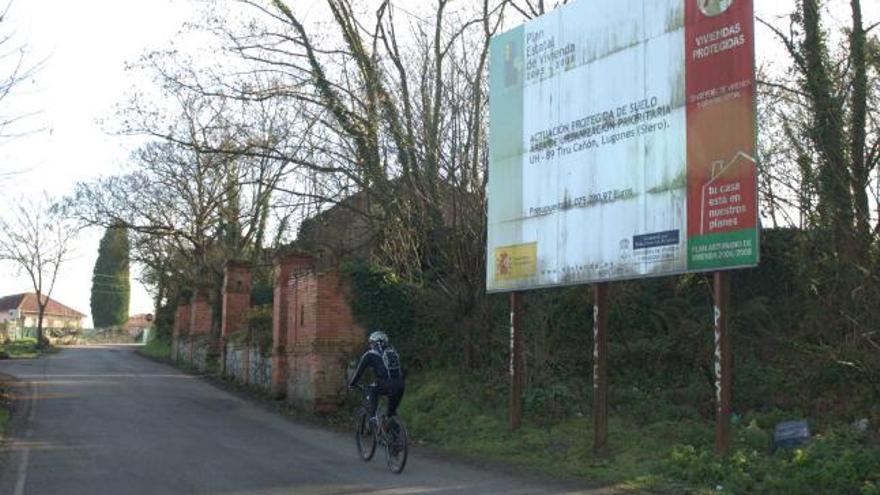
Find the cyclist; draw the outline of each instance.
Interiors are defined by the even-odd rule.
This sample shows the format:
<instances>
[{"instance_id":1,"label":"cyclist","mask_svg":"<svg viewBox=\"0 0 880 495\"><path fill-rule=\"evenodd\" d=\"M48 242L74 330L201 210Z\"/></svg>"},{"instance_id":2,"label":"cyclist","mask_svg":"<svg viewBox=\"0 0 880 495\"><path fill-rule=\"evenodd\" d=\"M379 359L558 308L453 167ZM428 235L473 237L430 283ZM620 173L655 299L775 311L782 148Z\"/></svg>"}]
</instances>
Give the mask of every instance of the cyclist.
<instances>
[{"instance_id":1,"label":"cyclist","mask_svg":"<svg viewBox=\"0 0 880 495\"><path fill-rule=\"evenodd\" d=\"M405 386L405 374L400 362L399 354L390 344L388 337L383 331L376 330L371 333L368 339L370 347L363 355L356 371L349 384L349 388L354 388L367 368L371 368L375 380L374 384L367 386L369 401L371 424L377 424L376 414L380 395L388 395L388 417L394 417L404 394Z\"/></svg>"}]
</instances>

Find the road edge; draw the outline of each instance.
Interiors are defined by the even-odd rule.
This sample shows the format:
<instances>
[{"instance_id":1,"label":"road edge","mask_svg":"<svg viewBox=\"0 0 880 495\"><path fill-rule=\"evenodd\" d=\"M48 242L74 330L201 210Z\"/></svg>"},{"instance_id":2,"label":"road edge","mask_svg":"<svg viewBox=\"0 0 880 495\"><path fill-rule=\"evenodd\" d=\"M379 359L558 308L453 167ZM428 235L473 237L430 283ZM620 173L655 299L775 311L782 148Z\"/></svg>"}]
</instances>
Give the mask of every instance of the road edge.
<instances>
[{"instance_id":1,"label":"road edge","mask_svg":"<svg viewBox=\"0 0 880 495\"><path fill-rule=\"evenodd\" d=\"M29 448L15 450L12 445L13 440L17 436L19 441L30 437L33 433L29 425L34 419L36 396L36 386L32 381L24 380L6 373L0 373L0 380L4 389L10 396L9 400L2 407L8 407L9 415L9 420L0 440L0 480L4 486L16 487L12 493L18 495L23 493L26 480L29 457Z\"/></svg>"}]
</instances>

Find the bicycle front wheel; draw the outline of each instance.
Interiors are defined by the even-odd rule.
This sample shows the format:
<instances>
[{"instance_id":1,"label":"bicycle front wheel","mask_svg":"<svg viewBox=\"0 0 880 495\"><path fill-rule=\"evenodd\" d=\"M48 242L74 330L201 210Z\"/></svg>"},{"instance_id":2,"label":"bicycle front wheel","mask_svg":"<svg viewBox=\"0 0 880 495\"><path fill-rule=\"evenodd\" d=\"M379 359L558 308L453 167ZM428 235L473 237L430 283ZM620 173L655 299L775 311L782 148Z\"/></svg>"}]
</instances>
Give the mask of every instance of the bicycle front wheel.
<instances>
[{"instance_id":1,"label":"bicycle front wheel","mask_svg":"<svg viewBox=\"0 0 880 495\"><path fill-rule=\"evenodd\" d=\"M358 451L360 458L366 462L372 459L376 449L377 441L374 429L371 425L367 412L362 410L356 416L355 434Z\"/></svg>"},{"instance_id":2,"label":"bicycle front wheel","mask_svg":"<svg viewBox=\"0 0 880 495\"><path fill-rule=\"evenodd\" d=\"M396 474L400 474L406 465L408 453L408 437L406 429L403 423L396 416L389 419L387 430L387 440L385 444L386 458L387 465L390 471Z\"/></svg>"}]
</instances>

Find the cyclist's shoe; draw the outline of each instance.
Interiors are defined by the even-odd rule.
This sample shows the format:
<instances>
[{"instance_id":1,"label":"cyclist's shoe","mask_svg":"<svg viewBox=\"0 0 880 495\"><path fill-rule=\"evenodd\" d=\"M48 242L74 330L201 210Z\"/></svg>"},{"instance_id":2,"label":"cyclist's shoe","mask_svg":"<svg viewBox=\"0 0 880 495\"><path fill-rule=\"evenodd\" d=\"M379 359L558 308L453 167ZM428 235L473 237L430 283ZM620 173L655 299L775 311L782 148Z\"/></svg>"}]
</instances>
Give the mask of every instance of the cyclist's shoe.
<instances>
[{"instance_id":1,"label":"cyclist's shoe","mask_svg":"<svg viewBox=\"0 0 880 495\"><path fill-rule=\"evenodd\" d=\"M400 450L395 443L393 443L388 445L390 456L395 457L399 454Z\"/></svg>"}]
</instances>

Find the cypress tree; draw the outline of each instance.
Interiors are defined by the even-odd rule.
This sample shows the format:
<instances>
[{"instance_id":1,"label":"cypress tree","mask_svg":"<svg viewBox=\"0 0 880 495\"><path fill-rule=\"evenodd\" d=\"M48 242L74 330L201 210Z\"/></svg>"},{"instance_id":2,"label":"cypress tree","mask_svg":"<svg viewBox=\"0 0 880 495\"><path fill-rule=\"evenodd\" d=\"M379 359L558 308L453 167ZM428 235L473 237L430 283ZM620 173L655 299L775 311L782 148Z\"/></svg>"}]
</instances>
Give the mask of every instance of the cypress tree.
<instances>
[{"instance_id":1,"label":"cypress tree","mask_svg":"<svg viewBox=\"0 0 880 495\"><path fill-rule=\"evenodd\" d=\"M126 229L119 227L109 227L100 242L98 254L93 273L91 299L91 308L94 326L98 328L121 325L127 321L130 296L129 267L129 243Z\"/></svg>"}]
</instances>

